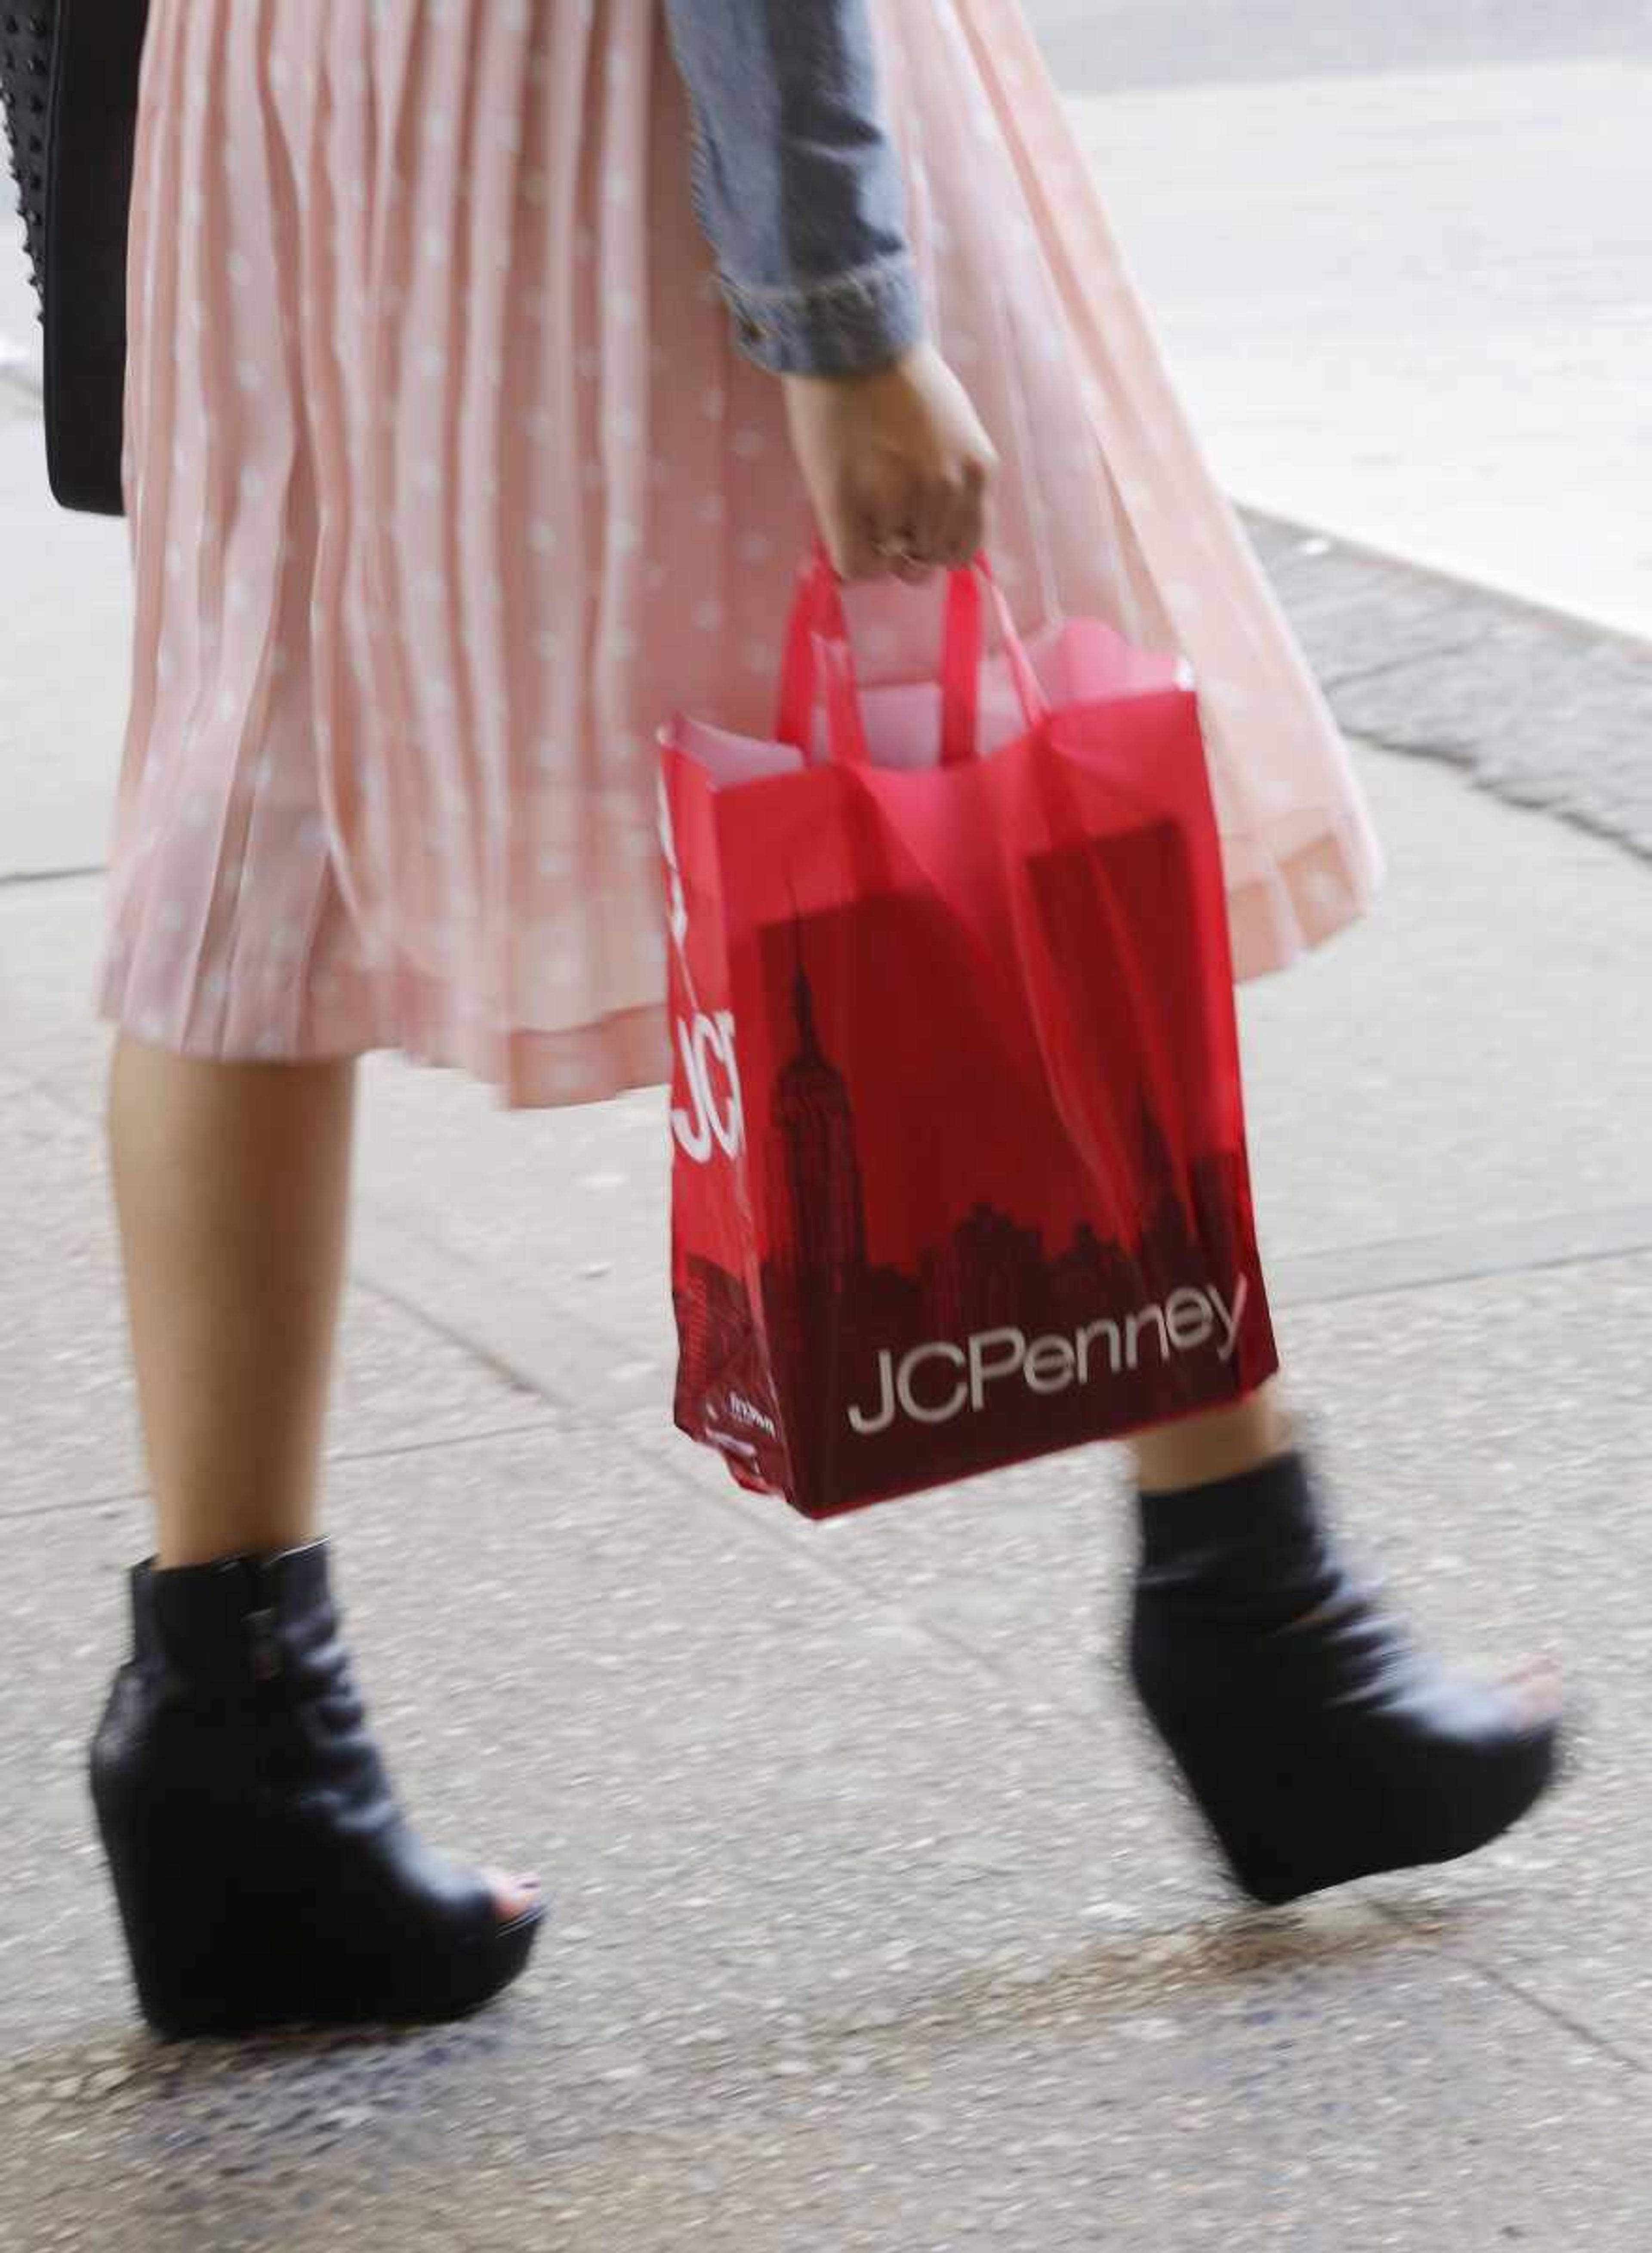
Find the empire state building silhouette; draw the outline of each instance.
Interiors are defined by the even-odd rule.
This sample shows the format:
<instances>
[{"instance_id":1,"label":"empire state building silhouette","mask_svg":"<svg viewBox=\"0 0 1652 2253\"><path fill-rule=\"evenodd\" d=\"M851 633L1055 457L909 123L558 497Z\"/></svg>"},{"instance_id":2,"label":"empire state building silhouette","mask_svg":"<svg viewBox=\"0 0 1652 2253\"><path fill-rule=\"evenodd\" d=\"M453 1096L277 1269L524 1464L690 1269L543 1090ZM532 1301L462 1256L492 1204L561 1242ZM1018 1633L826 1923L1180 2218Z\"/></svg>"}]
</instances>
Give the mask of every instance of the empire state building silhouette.
<instances>
[{"instance_id":1,"label":"empire state building silhouette","mask_svg":"<svg viewBox=\"0 0 1652 2253\"><path fill-rule=\"evenodd\" d=\"M799 922L794 927L796 962L792 994L798 1046L776 1081L770 1125L771 1242L797 1283L810 1294L829 1280L834 1287L864 1272L867 1256L866 1205L847 1082L823 1052L818 1031Z\"/></svg>"}]
</instances>

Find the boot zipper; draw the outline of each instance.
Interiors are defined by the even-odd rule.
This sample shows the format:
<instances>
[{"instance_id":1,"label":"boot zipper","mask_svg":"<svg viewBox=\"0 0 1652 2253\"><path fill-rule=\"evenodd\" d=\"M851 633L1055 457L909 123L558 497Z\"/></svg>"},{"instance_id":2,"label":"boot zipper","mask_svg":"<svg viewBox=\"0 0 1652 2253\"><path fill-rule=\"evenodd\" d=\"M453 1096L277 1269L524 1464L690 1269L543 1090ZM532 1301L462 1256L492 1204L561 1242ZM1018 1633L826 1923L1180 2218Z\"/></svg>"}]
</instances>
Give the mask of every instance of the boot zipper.
<instances>
[{"instance_id":1,"label":"boot zipper","mask_svg":"<svg viewBox=\"0 0 1652 2253\"><path fill-rule=\"evenodd\" d=\"M267 1683L279 1676L282 1667L281 1651L275 1632L276 1614L271 1608L260 1608L247 1614L247 1623L251 1648L251 1663L254 1679Z\"/></svg>"},{"instance_id":2,"label":"boot zipper","mask_svg":"<svg viewBox=\"0 0 1652 2253\"><path fill-rule=\"evenodd\" d=\"M277 1612L268 1601L270 1589L260 1559L246 1559L252 1601L244 1616L252 1676L255 1682L266 1683L277 1678L282 1671L282 1655L276 1630Z\"/></svg>"}]
</instances>

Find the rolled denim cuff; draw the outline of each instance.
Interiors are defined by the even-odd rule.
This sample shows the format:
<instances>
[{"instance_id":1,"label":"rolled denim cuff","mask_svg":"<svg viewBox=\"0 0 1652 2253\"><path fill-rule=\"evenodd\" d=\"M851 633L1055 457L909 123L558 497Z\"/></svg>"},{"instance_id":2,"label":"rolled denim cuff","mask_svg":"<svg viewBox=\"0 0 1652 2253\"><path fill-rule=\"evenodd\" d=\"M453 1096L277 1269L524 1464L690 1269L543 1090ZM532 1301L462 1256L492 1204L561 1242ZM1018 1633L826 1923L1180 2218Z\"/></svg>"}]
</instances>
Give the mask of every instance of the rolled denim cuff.
<instances>
[{"instance_id":1,"label":"rolled denim cuff","mask_svg":"<svg viewBox=\"0 0 1652 2253\"><path fill-rule=\"evenodd\" d=\"M831 376L868 373L895 361L920 340L925 330L920 284L912 255L904 252L869 265L815 282L782 288L746 285L721 275L721 289L733 313L735 338L744 356L773 373Z\"/></svg>"}]
</instances>

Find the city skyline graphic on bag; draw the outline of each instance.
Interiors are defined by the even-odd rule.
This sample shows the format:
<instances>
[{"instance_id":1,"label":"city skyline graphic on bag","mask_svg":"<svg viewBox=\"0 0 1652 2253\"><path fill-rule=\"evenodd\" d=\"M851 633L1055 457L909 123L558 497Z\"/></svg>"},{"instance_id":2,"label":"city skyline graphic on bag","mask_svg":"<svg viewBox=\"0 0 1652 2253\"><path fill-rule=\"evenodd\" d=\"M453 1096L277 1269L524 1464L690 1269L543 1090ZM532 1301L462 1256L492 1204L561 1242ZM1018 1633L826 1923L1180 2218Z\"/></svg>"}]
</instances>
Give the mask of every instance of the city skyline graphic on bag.
<instances>
[{"instance_id":1,"label":"city skyline graphic on bag","mask_svg":"<svg viewBox=\"0 0 1652 2253\"><path fill-rule=\"evenodd\" d=\"M674 1305L680 1340L676 1421L721 1453L735 1479L821 1517L1240 1399L1277 1366L1251 1210L1222 868L1193 693L1173 660L1141 657L1104 624L1067 624L1024 648L984 565L950 582L940 680L860 690L836 576L818 555L798 589L774 742L756 744L687 721L666 732L661 798L672 958ZM1005 648L982 678L983 590Z\"/></svg>"}]
</instances>

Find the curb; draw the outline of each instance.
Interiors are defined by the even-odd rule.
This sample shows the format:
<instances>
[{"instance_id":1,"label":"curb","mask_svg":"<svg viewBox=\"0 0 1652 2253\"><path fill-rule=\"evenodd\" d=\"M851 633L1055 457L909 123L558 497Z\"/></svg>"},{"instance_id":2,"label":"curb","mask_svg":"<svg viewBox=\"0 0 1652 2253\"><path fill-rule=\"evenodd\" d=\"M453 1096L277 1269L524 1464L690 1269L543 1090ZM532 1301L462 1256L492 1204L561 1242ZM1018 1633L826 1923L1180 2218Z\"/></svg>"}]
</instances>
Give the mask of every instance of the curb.
<instances>
[{"instance_id":1,"label":"curb","mask_svg":"<svg viewBox=\"0 0 1652 2253\"><path fill-rule=\"evenodd\" d=\"M1475 785L1511 803L1554 816L1652 860L1652 642L1258 512L1244 512L1247 528L1340 723L1349 736L1394 752L1442 761L1466 771Z\"/></svg>"}]
</instances>

